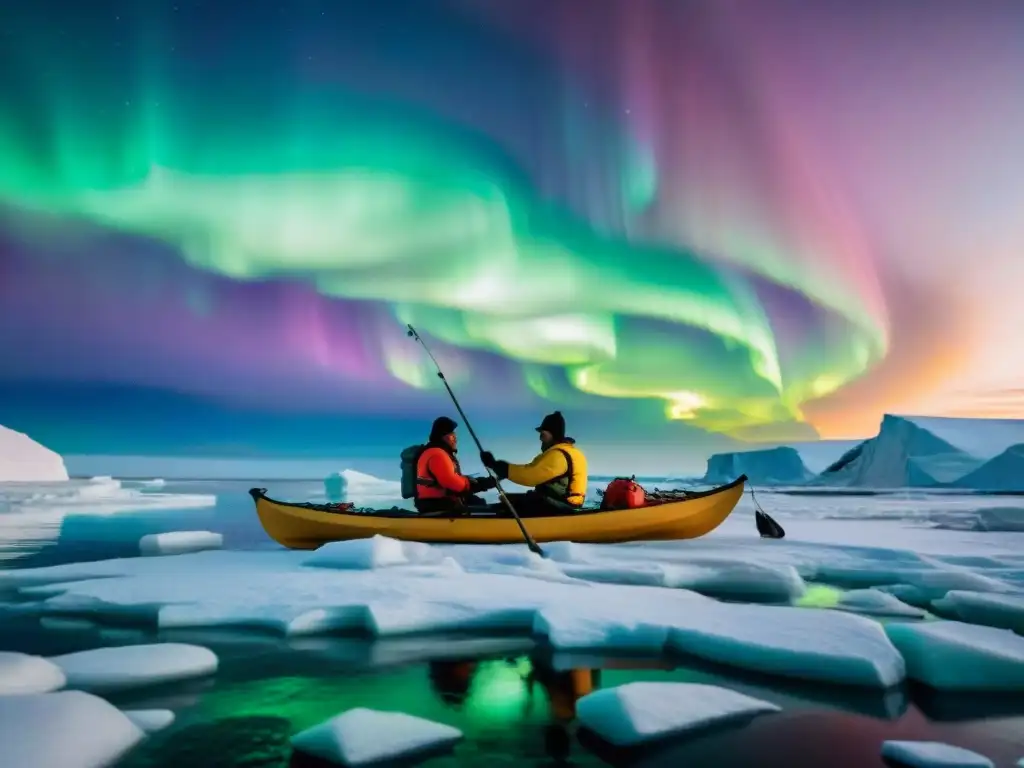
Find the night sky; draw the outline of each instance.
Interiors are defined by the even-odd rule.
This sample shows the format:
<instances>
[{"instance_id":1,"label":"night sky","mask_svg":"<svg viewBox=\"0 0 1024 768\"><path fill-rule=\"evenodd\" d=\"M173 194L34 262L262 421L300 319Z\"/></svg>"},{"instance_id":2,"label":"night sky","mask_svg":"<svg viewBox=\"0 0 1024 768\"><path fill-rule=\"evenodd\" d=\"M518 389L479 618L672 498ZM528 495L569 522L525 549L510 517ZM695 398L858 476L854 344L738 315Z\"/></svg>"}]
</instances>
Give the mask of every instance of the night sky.
<instances>
[{"instance_id":1,"label":"night sky","mask_svg":"<svg viewBox=\"0 0 1024 768\"><path fill-rule=\"evenodd\" d=\"M66 453L316 456L396 451L451 408L422 351L403 334L411 321L432 346L485 439L530 439L541 415L558 407L577 436L609 456L640 443L664 458L667 447L690 459L744 440L777 441L871 435L883 411L1024 417L1024 301L1024 3L991 1L583 0L174 1L42 0L0 8L0 421Z\"/></svg>"}]
</instances>

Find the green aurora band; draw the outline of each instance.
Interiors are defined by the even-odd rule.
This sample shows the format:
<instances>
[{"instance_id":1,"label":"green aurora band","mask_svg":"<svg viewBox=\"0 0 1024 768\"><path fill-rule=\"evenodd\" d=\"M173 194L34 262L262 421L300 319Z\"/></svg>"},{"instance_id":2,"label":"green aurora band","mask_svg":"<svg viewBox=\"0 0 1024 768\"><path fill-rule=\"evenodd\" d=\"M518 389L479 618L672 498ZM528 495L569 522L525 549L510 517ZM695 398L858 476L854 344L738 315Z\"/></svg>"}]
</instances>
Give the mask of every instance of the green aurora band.
<instances>
[{"instance_id":1,"label":"green aurora band","mask_svg":"<svg viewBox=\"0 0 1024 768\"><path fill-rule=\"evenodd\" d=\"M7 107L0 115L0 202L13 208L83 221L167 243L194 267L240 280L308 279L326 296L388 303L397 319L456 347L494 352L521 362L528 386L551 400L570 399L573 390L604 398L661 399L669 419L685 419L702 429L735 434L780 422L802 421L801 405L838 390L884 357L888 341L885 325L824 281L798 288L829 315L829 325L782 365L774 334L749 277L677 248L638 244L602 235L566 211L537 200L527 180L505 156L484 141L423 116L338 94L310 94L289 118L243 114L202 96L139 97L118 109L90 111L86 95L64 91L64 97L47 104L45 142ZM385 355L390 372L408 383L423 388L436 382L397 351ZM564 381L548 373L553 365L564 370ZM656 185L652 168L645 185ZM791 275L777 277L793 288Z\"/></svg>"}]
</instances>

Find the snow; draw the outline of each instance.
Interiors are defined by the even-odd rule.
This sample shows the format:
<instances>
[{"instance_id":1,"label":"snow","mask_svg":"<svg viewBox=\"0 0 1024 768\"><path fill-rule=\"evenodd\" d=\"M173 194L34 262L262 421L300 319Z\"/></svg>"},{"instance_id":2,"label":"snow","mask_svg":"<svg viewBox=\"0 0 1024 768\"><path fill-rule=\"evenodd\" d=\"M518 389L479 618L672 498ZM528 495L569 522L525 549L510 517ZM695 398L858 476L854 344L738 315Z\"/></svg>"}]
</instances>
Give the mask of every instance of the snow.
<instances>
[{"instance_id":1,"label":"snow","mask_svg":"<svg viewBox=\"0 0 1024 768\"><path fill-rule=\"evenodd\" d=\"M164 729L172 725L175 719L175 715L173 711L165 709L152 709L148 710L124 710L123 713L128 719L144 732L151 733Z\"/></svg>"},{"instance_id":2,"label":"snow","mask_svg":"<svg viewBox=\"0 0 1024 768\"><path fill-rule=\"evenodd\" d=\"M0 652L0 696L19 694L34 694L52 692L65 686L66 678L60 667L41 657L14 652Z\"/></svg>"},{"instance_id":3,"label":"snow","mask_svg":"<svg viewBox=\"0 0 1024 768\"><path fill-rule=\"evenodd\" d=\"M1024 691L1024 638L1006 630L951 621L917 623L893 623L885 626L885 630L906 661L908 677L936 689L950 691Z\"/></svg>"},{"instance_id":4,"label":"snow","mask_svg":"<svg viewBox=\"0 0 1024 768\"><path fill-rule=\"evenodd\" d=\"M58 454L35 441L25 434L0 425L0 483L17 482L26 482L30 483L67 481L69 476L62 457Z\"/></svg>"},{"instance_id":5,"label":"snow","mask_svg":"<svg viewBox=\"0 0 1024 768\"><path fill-rule=\"evenodd\" d=\"M715 454L708 459L706 472L702 482L713 485L722 484L732 481L741 474L746 474L750 482L759 485L788 485L798 484L810 479L813 475L804 464L796 448L781 446L771 449Z\"/></svg>"},{"instance_id":6,"label":"snow","mask_svg":"<svg viewBox=\"0 0 1024 768\"><path fill-rule=\"evenodd\" d=\"M881 753L883 757L907 768L995 768L994 763L982 755L966 749L938 742L888 740L883 742Z\"/></svg>"},{"instance_id":7,"label":"snow","mask_svg":"<svg viewBox=\"0 0 1024 768\"><path fill-rule=\"evenodd\" d=\"M177 642L92 649L53 657L49 660L59 667L66 676L68 688L102 691L126 689L159 684L207 675L217 671L218 660L214 652L202 647Z\"/></svg>"},{"instance_id":8,"label":"snow","mask_svg":"<svg viewBox=\"0 0 1024 768\"><path fill-rule=\"evenodd\" d=\"M139 542L140 553L145 556L164 555L176 555L221 548L223 544L223 538L222 534L206 531L177 531L158 534L150 534L142 537Z\"/></svg>"},{"instance_id":9,"label":"snow","mask_svg":"<svg viewBox=\"0 0 1024 768\"><path fill-rule=\"evenodd\" d=\"M995 594L953 590L936 602L936 607L951 612L965 622L1012 630L1024 636L1024 594L1018 595Z\"/></svg>"},{"instance_id":10,"label":"snow","mask_svg":"<svg viewBox=\"0 0 1024 768\"><path fill-rule=\"evenodd\" d=\"M758 715L781 711L777 705L713 685L664 682L636 682L596 691L580 698L577 703L577 717L584 726L615 746L629 747L718 725L746 721Z\"/></svg>"},{"instance_id":11,"label":"snow","mask_svg":"<svg viewBox=\"0 0 1024 768\"><path fill-rule=\"evenodd\" d=\"M290 741L295 750L326 761L346 766L360 766L403 759L452 747L462 738L462 732L454 727L404 713L381 711L356 707L295 735Z\"/></svg>"},{"instance_id":12,"label":"snow","mask_svg":"<svg viewBox=\"0 0 1024 768\"><path fill-rule=\"evenodd\" d=\"M79 691L14 696L0 696L0 740L5 765L39 768L101 768L112 764L145 737L144 733L124 714L101 698Z\"/></svg>"}]
</instances>

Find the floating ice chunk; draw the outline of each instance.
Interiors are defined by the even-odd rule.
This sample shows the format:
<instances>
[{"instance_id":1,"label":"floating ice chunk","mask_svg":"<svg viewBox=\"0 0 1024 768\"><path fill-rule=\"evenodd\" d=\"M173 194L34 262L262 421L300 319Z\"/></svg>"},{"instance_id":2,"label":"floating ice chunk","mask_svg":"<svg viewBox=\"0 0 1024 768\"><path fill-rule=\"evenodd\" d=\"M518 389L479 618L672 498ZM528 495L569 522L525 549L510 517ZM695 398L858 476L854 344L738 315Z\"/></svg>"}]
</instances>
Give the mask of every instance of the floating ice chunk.
<instances>
[{"instance_id":1,"label":"floating ice chunk","mask_svg":"<svg viewBox=\"0 0 1024 768\"><path fill-rule=\"evenodd\" d=\"M435 554L429 545L417 542L406 542L375 534L372 538L333 542L323 545L303 560L303 566L342 569L368 570L419 562L439 561L441 556L431 557Z\"/></svg>"},{"instance_id":2,"label":"floating ice chunk","mask_svg":"<svg viewBox=\"0 0 1024 768\"><path fill-rule=\"evenodd\" d=\"M712 609L700 610L700 605L689 615L673 621L675 628L669 633L668 647L700 658L750 670L802 679L870 687L887 688L900 683L905 675L905 662L877 622L860 616L833 611L816 611L802 608L747 605L724 605L712 603Z\"/></svg>"},{"instance_id":3,"label":"floating ice chunk","mask_svg":"<svg viewBox=\"0 0 1024 768\"><path fill-rule=\"evenodd\" d=\"M920 623L894 623L885 625L885 631L906 661L908 677L939 690L990 690L995 691L1024 690L1024 638L1005 630L950 621Z\"/></svg>"},{"instance_id":4,"label":"floating ice chunk","mask_svg":"<svg viewBox=\"0 0 1024 768\"><path fill-rule=\"evenodd\" d=\"M139 728L147 733L152 733L168 727L174 723L175 715L173 711L165 709L150 709L148 710L124 710L123 714Z\"/></svg>"},{"instance_id":5,"label":"floating ice chunk","mask_svg":"<svg viewBox=\"0 0 1024 768\"><path fill-rule=\"evenodd\" d=\"M462 732L454 727L403 713L380 711L356 707L295 735L290 741L294 749L320 759L346 766L358 766L414 757L450 748L462 738Z\"/></svg>"},{"instance_id":6,"label":"floating ice chunk","mask_svg":"<svg viewBox=\"0 0 1024 768\"><path fill-rule=\"evenodd\" d=\"M206 531L179 531L166 533L145 535L140 539L139 544L140 553L147 556L160 555L172 555L185 554L221 548L223 544L223 538L222 534Z\"/></svg>"},{"instance_id":7,"label":"floating ice chunk","mask_svg":"<svg viewBox=\"0 0 1024 768\"><path fill-rule=\"evenodd\" d=\"M973 751L939 742L889 740L882 743L881 753L883 757L897 764L911 768L994 768L994 763L989 759Z\"/></svg>"},{"instance_id":8,"label":"floating ice chunk","mask_svg":"<svg viewBox=\"0 0 1024 768\"><path fill-rule=\"evenodd\" d=\"M104 691L152 685L206 675L215 672L218 666L217 656L207 648L179 643L160 643L156 644L101 648L52 657L51 661L62 669L67 679L67 687Z\"/></svg>"},{"instance_id":9,"label":"floating ice chunk","mask_svg":"<svg viewBox=\"0 0 1024 768\"><path fill-rule=\"evenodd\" d=\"M559 608L543 610L535 615L533 632L546 638L553 647L560 650L591 650L606 649L642 653L660 653L664 647L669 634L666 627L629 618L616 619L609 614L579 615Z\"/></svg>"},{"instance_id":10,"label":"floating ice chunk","mask_svg":"<svg viewBox=\"0 0 1024 768\"><path fill-rule=\"evenodd\" d=\"M665 586L688 589L713 597L754 601L788 601L801 596L806 590L806 584L796 569L790 565L781 566L747 562L738 558L728 559L702 559L696 560L691 559L688 566L662 565L665 575Z\"/></svg>"},{"instance_id":11,"label":"floating ice chunk","mask_svg":"<svg viewBox=\"0 0 1024 768\"><path fill-rule=\"evenodd\" d=\"M701 684L662 682L635 682L590 693L577 701L577 714L581 723L613 745L626 747L731 722L745 721L760 714L781 711L778 706L717 686Z\"/></svg>"},{"instance_id":12,"label":"floating ice chunk","mask_svg":"<svg viewBox=\"0 0 1024 768\"><path fill-rule=\"evenodd\" d=\"M871 615L922 618L926 616L927 612L921 609L908 605L889 593L874 589L864 589L846 592L841 597L837 608Z\"/></svg>"},{"instance_id":13,"label":"floating ice chunk","mask_svg":"<svg viewBox=\"0 0 1024 768\"><path fill-rule=\"evenodd\" d=\"M79 691L63 691L54 693L12 696L0 696L0 744L3 749L3 765L39 768L99 768L113 764L144 737L144 733L118 709L99 697Z\"/></svg>"},{"instance_id":14,"label":"floating ice chunk","mask_svg":"<svg viewBox=\"0 0 1024 768\"><path fill-rule=\"evenodd\" d=\"M1024 635L1024 595L1011 595L958 591L951 591L941 600L935 603L936 608L953 612L965 622L1012 630Z\"/></svg>"},{"instance_id":15,"label":"floating ice chunk","mask_svg":"<svg viewBox=\"0 0 1024 768\"><path fill-rule=\"evenodd\" d=\"M0 695L29 694L47 693L62 688L67 680L60 667L42 657L13 652L0 652Z\"/></svg>"}]
</instances>

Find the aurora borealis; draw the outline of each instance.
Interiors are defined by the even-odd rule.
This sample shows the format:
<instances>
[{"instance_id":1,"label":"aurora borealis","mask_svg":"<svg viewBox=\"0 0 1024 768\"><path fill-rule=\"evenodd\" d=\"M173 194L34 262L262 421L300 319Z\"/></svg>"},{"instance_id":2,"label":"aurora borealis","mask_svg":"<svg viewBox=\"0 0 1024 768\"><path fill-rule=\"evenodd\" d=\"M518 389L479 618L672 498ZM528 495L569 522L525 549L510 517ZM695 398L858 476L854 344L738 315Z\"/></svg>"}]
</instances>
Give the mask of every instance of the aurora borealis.
<instances>
[{"instance_id":1,"label":"aurora borealis","mask_svg":"<svg viewBox=\"0 0 1024 768\"><path fill-rule=\"evenodd\" d=\"M119 452L158 450L151 433L170 419L133 402L173 400L175 434L193 429L227 449L255 438L205 433L210 407L263 415L283 444L300 441L309 424L409 424L451 410L422 354L402 333L409 321L431 340L451 379L491 435L530 431L524 420L557 407L607 441L643 429L655 440L711 445L723 440L862 435L874 429L882 410L1023 416L1024 353L1004 343L1024 321L1008 287L1023 276L1024 7L1010 1L904 3L774 0L601 0L306 2L41 2L0 10L0 421L45 433L79 451L116 434ZM69 414L78 413L90 440L68 438Z\"/></svg>"}]
</instances>

